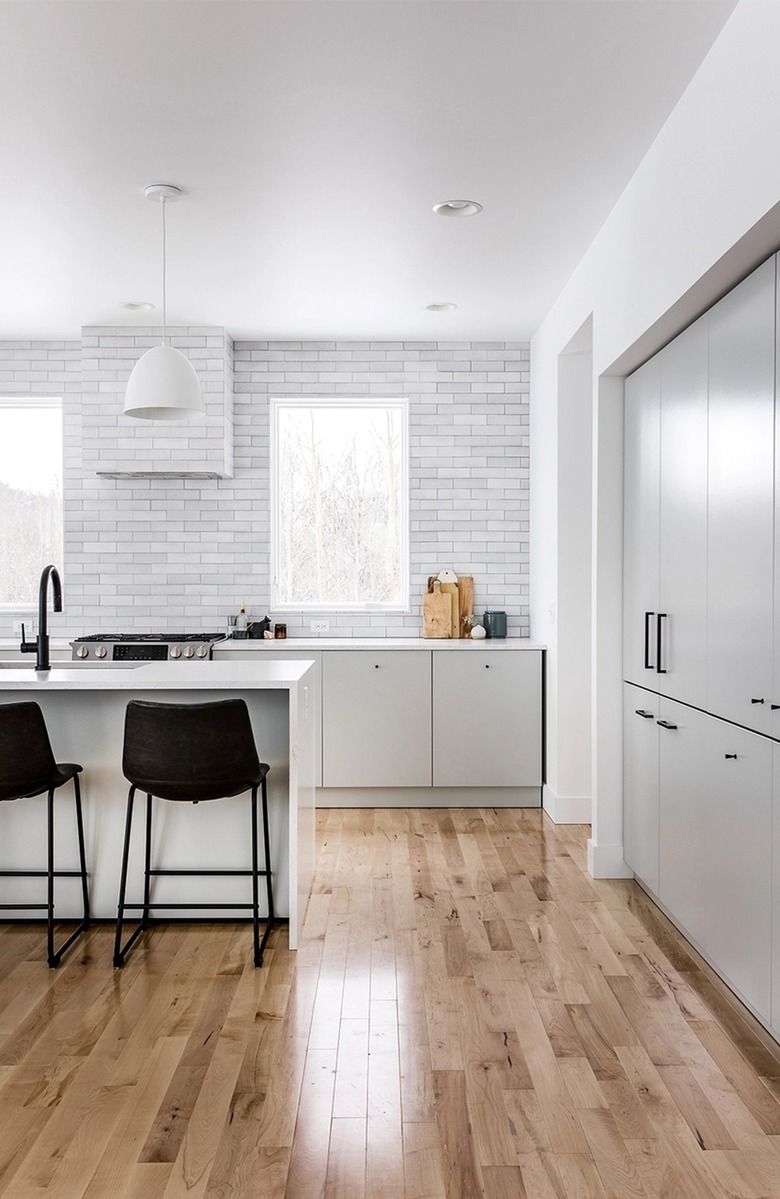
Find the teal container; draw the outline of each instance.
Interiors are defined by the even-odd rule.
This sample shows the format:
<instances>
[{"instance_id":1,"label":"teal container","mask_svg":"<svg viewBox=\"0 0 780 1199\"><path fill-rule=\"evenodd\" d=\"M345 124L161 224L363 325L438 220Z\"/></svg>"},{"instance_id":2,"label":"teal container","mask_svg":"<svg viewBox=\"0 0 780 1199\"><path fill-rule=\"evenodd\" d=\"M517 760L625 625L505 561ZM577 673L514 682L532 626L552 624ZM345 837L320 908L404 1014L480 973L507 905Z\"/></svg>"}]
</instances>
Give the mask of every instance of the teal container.
<instances>
[{"instance_id":1,"label":"teal container","mask_svg":"<svg viewBox=\"0 0 780 1199\"><path fill-rule=\"evenodd\" d=\"M483 619L483 624L485 628L487 638L505 638L507 635L507 615L505 611L485 611Z\"/></svg>"}]
</instances>

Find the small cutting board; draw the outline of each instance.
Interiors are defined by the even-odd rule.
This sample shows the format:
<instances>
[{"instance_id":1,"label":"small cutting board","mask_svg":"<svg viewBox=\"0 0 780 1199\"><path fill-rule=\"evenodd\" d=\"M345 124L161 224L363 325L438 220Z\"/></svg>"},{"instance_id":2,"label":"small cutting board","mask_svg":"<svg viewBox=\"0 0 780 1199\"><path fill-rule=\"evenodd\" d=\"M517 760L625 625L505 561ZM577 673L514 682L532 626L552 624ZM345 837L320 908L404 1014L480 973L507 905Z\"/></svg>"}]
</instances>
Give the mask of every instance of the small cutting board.
<instances>
[{"instance_id":1,"label":"small cutting board","mask_svg":"<svg viewBox=\"0 0 780 1199\"><path fill-rule=\"evenodd\" d=\"M471 625L467 624L465 618L473 615L474 605L473 576L458 576L459 619L459 631L457 635L461 638L470 638Z\"/></svg>"},{"instance_id":2,"label":"small cutting board","mask_svg":"<svg viewBox=\"0 0 780 1199\"><path fill-rule=\"evenodd\" d=\"M453 598L451 594L444 593L438 588L423 595L423 638L452 638L452 610Z\"/></svg>"},{"instance_id":3,"label":"small cutting board","mask_svg":"<svg viewBox=\"0 0 780 1199\"><path fill-rule=\"evenodd\" d=\"M458 583L451 583L443 582L440 587L441 594L447 594L451 599L451 632L450 634L452 638L459 638L460 634L460 623L459 602Z\"/></svg>"}]
</instances>

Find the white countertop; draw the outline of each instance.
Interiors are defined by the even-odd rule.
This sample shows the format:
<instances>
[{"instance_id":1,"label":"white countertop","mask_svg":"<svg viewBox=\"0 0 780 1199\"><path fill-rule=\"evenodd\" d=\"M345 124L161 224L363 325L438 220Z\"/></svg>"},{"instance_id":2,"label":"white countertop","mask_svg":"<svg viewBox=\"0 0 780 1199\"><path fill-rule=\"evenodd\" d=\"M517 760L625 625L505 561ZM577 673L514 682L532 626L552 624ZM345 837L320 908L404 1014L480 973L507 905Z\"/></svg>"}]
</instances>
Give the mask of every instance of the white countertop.
<instances>
[{"instance_id":1,"label":"white countertop","mask_svg":"<svg viewBox=\"0 0 780 1199\"><path fill-rule=\"evenodd\" d=\"M266 662L208 661L148 663L130 667L115 668L86 665L82 663L63 663L39 674L29 665L0 670L0 690L27 690L36 691L59 690L173 690L184 689L289 690L295 687L312 663L305 660L290 661L270 660Z\"/></svg>"},{"instance_id":2,"label":"white countertop","mask_svg":"<svg viewBox=\"0 0 780 1199\"><path fill-rule=\"evenodd\" d=\"M261 652L265 649L311 652L325 650L415 650L426 649L468 652L477 649L502 650L541 650L546 648L544 644L525 638L489 638L481 640L434 638L396 638L392 637L374 638L302 638L297 637L284 639L233 639L220 642L214 646L214 651L234 653Z\"/></svg>"}]
</instances>

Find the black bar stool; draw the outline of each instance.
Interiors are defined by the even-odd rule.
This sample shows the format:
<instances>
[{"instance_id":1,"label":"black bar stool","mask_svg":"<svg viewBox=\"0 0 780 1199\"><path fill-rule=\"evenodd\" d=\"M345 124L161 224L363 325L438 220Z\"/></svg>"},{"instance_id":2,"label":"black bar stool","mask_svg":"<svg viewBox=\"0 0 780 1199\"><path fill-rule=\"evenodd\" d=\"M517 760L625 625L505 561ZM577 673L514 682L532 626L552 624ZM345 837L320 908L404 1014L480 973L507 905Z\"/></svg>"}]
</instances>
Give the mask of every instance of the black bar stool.
<instances>
[{"instance_id":1,"label":"black bar stool","mask_svg":"<svg viewBox=\"0 0 780 1199\"><path fill-rule=\"evenodd\" d=\"M129 789L113 965L121 968L132 945L150 922L150 913L154 908L215 910L220 909L252 909L254 966L261 967L264 948L275 922L271 874L266 777L270 767L258 760L247 704L241 698L211 702L183 704L131 701L127 706L124 737L123 772L131 785ZM198 803L237 795L251 790L251 870L159 869L151 866L152 797L170 801ZM252 903L151 903L151 877L160 876L247 876L252 878ZM126 903L126 890L135 790L146 792L146 823L143 903ZM266 877L268 915L262 940L259 933L259 877ZM141 921L122 947L122 933L126 910L141 910ZM261 790L265 869L259 869L257 794Z\"/></svg>"},{"instance_id":2,"label":"black bar stool","mask_svg":"<svg viewBox=\"0 0 780 1199\"><path fill-rule=\"evenodd\" d=\"M47 963L52 968L59 965L62 955L89 925L90 917L86 861L79 775L83 766L73 763L56 763L54 757L41 708L35 701L0 705L0 801L30 798L47 793L48 857L46 870L0 869L0 877L47 877L47 903L0 904L0 910L47 911ZM54 792L72 778L74 787L80 870L55 870L54 822ZM63 877L80 877L83 902L83 916L76 930L56 950L54 944L54 879Z\"/></svg>"}]
</instances>

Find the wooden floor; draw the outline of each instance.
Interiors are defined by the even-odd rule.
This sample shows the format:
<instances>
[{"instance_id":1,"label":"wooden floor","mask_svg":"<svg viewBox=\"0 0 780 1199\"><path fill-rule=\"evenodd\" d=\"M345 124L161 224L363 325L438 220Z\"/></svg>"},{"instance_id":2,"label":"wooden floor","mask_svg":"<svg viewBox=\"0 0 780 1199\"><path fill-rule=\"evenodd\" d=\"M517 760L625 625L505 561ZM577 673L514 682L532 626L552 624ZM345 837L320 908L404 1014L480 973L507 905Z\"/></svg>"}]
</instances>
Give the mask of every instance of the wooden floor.
<instances>
[{"instance_id":1,"label":"wooden floor","mask_svg":"<svg viewBox=\"0 0 780 1199\"><path fill-rule=\"evenodd\" d=\"M275 934L261 971L250 967L247 927L178 925L155 929L120 972L111 969L111 928L98 926L56 972L46 969L40 928L24 925L0 927L0 1195L9 1199L226 1199L230 1195L256 1199L471 1199L778 1199L780 1195L780 1066L633 883L595 882L584 872L586 827L553 827L538 810L334 810L321 812L319 869L300 951L288 951L284 927Z\"/></svg>"}]
</instances>

